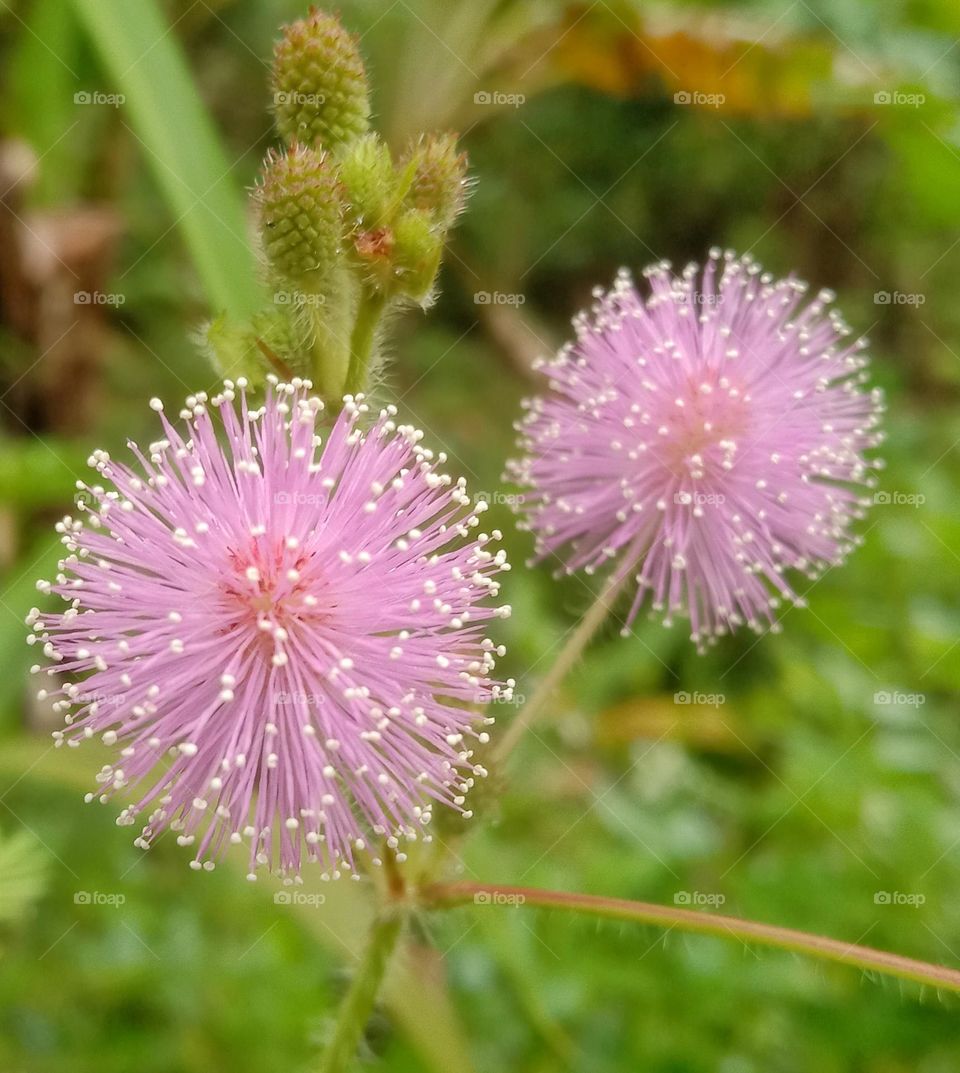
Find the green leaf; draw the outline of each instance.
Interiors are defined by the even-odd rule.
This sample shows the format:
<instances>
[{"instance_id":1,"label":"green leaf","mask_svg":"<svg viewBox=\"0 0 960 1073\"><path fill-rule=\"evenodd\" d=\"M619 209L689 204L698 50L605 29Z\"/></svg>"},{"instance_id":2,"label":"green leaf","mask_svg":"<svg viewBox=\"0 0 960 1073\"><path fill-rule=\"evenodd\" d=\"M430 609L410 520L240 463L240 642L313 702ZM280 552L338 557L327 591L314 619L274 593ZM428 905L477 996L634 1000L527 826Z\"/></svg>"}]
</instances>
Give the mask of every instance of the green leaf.
<instances>
[{"instance_id":1,"label":"green leaf","mask_svg":"<svg viewBox=\"0 0 960 1073\"><path fill-rule=\"evenodd\" d=\"M232 170L212 124L201 103L183 55L171 31L162 18L154 0L73 0L74 7L125 99L122 105L122 120L135 136L168 202L176 226L181 229L214 311L242 317L251 314L261 301L254 260L247 233L243 195L232 177Z\"/></svg>"},{"instance_id":2,"label":"green leaf","mask_svg":"<svg viewBox=\"0 0 960 1073\"><path fill-rule=\"evenodd\" d=\"M7 924L16 922L43 893L46 883L48 860L32 835L25 831L19 831L12 834L0 833L0 923Z\"/></svg>"},{"instance_id":3,"label":"green leaf","mask_svg":"<svg viewBox=\"0 0 960 1073\"><path fill-rule=\"evenodd\" d=\"M64 440L17 437L2 437L0 441L0 503L22 509L45 508L62 508L63 512L73 509L71 501L76 491L74 485L77 475L84 475L90 451L81 445Z\"/></svg>"},{"instance_id":4,"label":"green leaf","mask_svg":"<svg viewBox=\"0 0 960 1073\"><path fill-rule=\"evenodd\" d=\"M78 44L82 34L74 13L64 10L60 0L38 0L29 9L25 31L15 38L7 69L8 85L7 99L3 102L5 123L12 132L26 139L38 155L40 163L32 196L37 204L55 204L79 200L84 167L95 143L90 128L97 118L91 109L78 108L73 99L76 77Z\"/></svg>"},{"instance_id":5,"label":"green leaf","mask_svg":"<svg viewBox=\"0 0 960 1073\"><path fill-rule=\"evenodd\" d=\"M0 662L10 683L0 704L0 724L5 730L8 723L19 722L28 669L34 663L38 661L39 649L26 645L25 639L29 631L23 621L32 606L41 602L36 587L37 577L52 577L56 572L58 562L64 551L58 537L50 532L29 547L4 580L0 604Z\"/></svg>"}]
</instances>

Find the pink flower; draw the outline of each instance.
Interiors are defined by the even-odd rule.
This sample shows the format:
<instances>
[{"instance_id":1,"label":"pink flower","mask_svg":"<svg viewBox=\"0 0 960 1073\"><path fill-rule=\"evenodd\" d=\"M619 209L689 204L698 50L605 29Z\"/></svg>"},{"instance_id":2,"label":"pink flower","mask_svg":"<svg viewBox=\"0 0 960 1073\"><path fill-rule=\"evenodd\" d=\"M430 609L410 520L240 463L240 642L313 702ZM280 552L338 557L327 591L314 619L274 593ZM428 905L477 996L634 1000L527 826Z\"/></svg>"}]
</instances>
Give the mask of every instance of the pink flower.
<instances>
[{"instance_id":1,"label":"pink flower","mask_svg":"<svg viewBox=\"0 0 960 1073\"><path fill-rule=\"evenodd\" d=\"M53 665L48 673L73 679L56 691L70 729L54 737L70 746L95 735L120 748L120 758L100 772L100 800L136 787L136 802L123 810L119 824L147 819L136 844L145 848L167 826L194 850L193 867L210 867L228 842L249 842L250 874L260 865L298 876L303 858L320 861L335 875L353 868L355 852L384 839L394 848L429 822L432 801L461 810L467 790L484 770L472 761L473 743L487 738L475 709L509 690L490 680L498 647L483 635L487 621L510 611L489 606L505 556L488 548L498 533L469 536L482 505L470 509L463 483L441 473L445 459L420 446L420 432L395 423L392 406L370 421L365 403L351 398L321 443L319 401L309 396L309 381L270 385L264 407L250 410L242 379L209 402L220 415L226 446L219 444L205 394L187 399L185 435L163 417L164 438L137 455L139 471L96 451L90 462L116 490L87 486L89 526L69 517L59 524L68 553L53 589L71 605L60 615L32 612L29 620Z\"/></svg>"},{"instance_id":2,"label":"pink flower","mask_svg":"<svg viewBox=\"0 0 960 1073\"><path fill-rule=\"evenodd\" d=\"M851 529L870 499L863 493L875 484L865 452L879 443L880 393L864 391L864 339L848 340L849 331L838 313L825 310L833 296L825 291L804 305L805 285L791 278L776 282L749 258L713 250L702 273L692 264L677 278L664 263L647 270L651 295L642 298L625 272L587 315L575 319L576 340L542 365L553 394L532 400L521 428L526 456L511 467L520 482L532 490L524 497L528 526L535 532L539 558L560 557L567 569L593 571L611 559L620 577L637 569L630 623L650 591L654 611L688 614L697 647L745 622L755 630L775 624L780 599L803 603L784 573L792 569L812 578L841 561L859 540Z\"/></svg>"}]
</instances>

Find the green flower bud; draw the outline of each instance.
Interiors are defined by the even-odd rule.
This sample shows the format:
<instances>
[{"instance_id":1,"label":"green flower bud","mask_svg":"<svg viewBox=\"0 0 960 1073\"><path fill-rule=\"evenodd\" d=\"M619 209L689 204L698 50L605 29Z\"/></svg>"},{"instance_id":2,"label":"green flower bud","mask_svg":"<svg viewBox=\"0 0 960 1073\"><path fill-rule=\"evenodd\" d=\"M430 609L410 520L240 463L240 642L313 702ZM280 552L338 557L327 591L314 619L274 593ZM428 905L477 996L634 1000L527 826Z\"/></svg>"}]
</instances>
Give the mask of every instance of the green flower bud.
<instances>
[{"instance_id":1,"label":"green flower bud","mask_svg":"<svg viewBox=\"0 0 960 1073\"><path fill-rule=\"evenodd\" d=\"M297 142L331 148L350 141L366 132L369 125L370 110L368 85L356 38L345 30L337 17L312 8L308 16L285 27L283 36L275 47L272 77L276 123L282 137L290 143Z\"/></svg>"},{"instance_id":2,"label":"green flower bud","mask_svg":"<svg viewBox=\"0 0 960 1073\"><path fill-rule=\"evenodd\" d=\"M431 214L438 225L446 231L463 208L467 189L466 173L467 167L466 154L458 152L456 136L450 133L422 135L417 143L408 148L405 161L413 165L414 172L407 198L408 203Z\"/></svg>"},{"instance_id":3,"label":"green flower bud","mask_svg":"<svg viewBox=\"0 0 960 1073\"><path fill-rule=\"evenodd\" d=\"M340 175L349 205L358 227L368 231L382 226L394 207L397 181L389 148L376 133L370 133L348 145L339 157Z\"/></svg>"},{"instance_id":4,"label":"green flower bud","mask_svg":"<svg viewBox=\"0 0 960 1073\"><path fill-rule=\"evenodd\" d=\"M256 191L261 242L270 266L282 279L307 292L317 293L340 255L343 226L340 188L335 168L325 154L295 143L287 153L268 152L260 184Z\"/></svg>"},{"instance_id":5,"label":"green flower bud","mask_svg":"<svg viewBox=\"0 0 960 1073\"><path fill-rule=\"evenodd\" d=\"M434 222L430 213L422 209L408 209L402 213L396 221L393 230L392 262L394 267L396 290L424 305L429 304L443 249L443 233Z\"/></svg>"}]
</instances>

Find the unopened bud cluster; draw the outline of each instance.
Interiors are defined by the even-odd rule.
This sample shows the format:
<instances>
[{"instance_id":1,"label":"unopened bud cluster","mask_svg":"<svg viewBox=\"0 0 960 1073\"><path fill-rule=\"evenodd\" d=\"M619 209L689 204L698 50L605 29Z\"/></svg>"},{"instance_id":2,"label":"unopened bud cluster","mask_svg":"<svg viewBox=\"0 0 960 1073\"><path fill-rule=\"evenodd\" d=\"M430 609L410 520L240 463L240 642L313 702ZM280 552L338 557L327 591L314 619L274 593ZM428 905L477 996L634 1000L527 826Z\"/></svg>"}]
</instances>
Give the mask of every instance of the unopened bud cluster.
<instances>
[{"instance_id":1,"label":"unopened bud cluster","mask_svg":"<svg viewBox=\"0 0 960 1073\"><path fill-rule=\"evenodd\" d=\"M307 16L287 27L276 47L272 74L273 106L277 128L286 145L267 154L255 193L256 219L268 288L277 298L250 324L239 328L214 321L205 339L220 369L307 374L335 401L345 391L362 390L372 374L379 340L378 321L388 307L404 302L430 304L447 234L464 204L466 161L451 134L423 134L396 158L378 133L370 129L369 88L357 42L336 17L313 8Z\"/></svg>"}]
</instances>

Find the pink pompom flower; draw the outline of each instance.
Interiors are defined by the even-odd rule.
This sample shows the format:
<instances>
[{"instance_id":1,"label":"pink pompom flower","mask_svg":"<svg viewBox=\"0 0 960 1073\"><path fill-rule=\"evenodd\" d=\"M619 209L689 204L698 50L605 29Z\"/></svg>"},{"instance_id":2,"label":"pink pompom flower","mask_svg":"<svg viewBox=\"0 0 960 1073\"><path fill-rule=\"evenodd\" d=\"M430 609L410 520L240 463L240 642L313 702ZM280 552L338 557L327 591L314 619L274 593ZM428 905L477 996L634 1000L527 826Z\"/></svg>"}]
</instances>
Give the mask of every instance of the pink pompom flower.
<instances>
[{"instance_id":1,"label":"pink pompom flower","mask_svg":"<svg viewBox=\"0 0 960 1073\"><path fill-rule=\"evenodd\" d=\"M182 432L161 413L164 437L144 451L131 444L139 466L126 466L98 450L90 461L112 488L83 485L89 524L68 516L59 526L68 552L55 583L40 582L70 604L61 614L30 613L34 639L43 645L69 729L54 736L70 746L95 735L121 751L98 775L100 801L123 789L136 797L117 822L145 824L135 843L145 849L165 827L178 832L178 842L193 847L192 866L210 868L227 843L249 843L250 877L262 866L296 879L303 859L320 860L329 875L355 870L355 852L384 840L395 849L429 822L433 802L463 811L464 795L483 769L474 760L474 745L487 737L477 707L510 692L490 677L500 648L484 634L487 622L510 611L490 605L506 558L489 547L501 534L472 533L483 505L471 506L463 484L441 472L445 459L420 446L420 432L395 422L392 406L373 416L361 398L350 399L323 439L320 400L311 397L308 381L270 382L264 406L252 409L241 379L210 400L202 393L187 399Z\"/></svg>"},{"instance_id":2,"label":"pink pompom flower","mask_svg":"<svg viewBox=\"0 0 960 1073\"><path fill-rule=\"evenodd\" d=\"M865 339L852 339L827 290L805 302L806 285L792 278L776 280L750 259L713 250L703 271L691 264L677 277L664 262L646 270L650 293L644 298L624 272L609 293L599 293L592 311L574 319L576 339L541 365L552 393L532 400L520 428L525 456L511 464L511 473L530 490L523 495L527 526L534 530L539 558L560 558L569 573L582 567L588 573L613 560L614 581L635 571L636 589L627 621L631 622L650 593L654 612L687 614L698 647L746 622L752 629L776 628L780 600L803 603L785 574L792 569L812 579L842 560L859 541L851 524L863 516L878 463L866 456L880 441L881 393L865 389Z\"/></svg>"}]
</instances>

